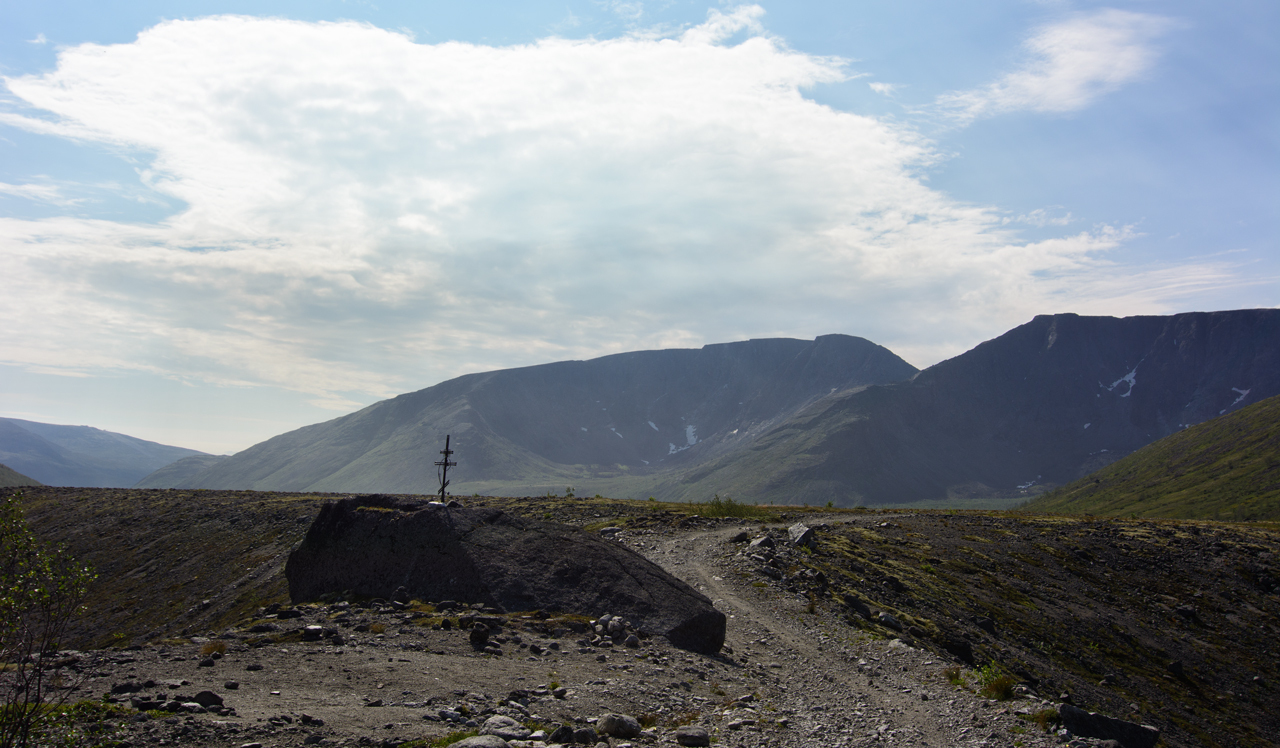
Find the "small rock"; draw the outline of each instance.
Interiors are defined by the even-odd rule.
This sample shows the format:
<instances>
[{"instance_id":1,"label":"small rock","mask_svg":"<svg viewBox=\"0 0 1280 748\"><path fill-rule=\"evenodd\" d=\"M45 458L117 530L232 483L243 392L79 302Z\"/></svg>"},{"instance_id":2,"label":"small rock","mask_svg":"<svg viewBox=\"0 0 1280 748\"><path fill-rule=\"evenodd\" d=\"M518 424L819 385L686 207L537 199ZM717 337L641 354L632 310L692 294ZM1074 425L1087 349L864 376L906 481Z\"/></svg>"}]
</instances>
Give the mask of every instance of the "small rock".
<instances>
[{"instance_id":1,"label":"small rock","mask_svg":"<svg viewBox=\"0 0 1280 748\"><path fill-rule=\"evenodd\" d=\"M775 547L775 543L771 537L767 535L763 535L755 538L749 543L748 550L767 549L771 549Z\"/></svg>"},{"instance_id":2,"label":"small rock","mask_svg":"<svg viewBox=\"0 0 1280 748\"><path fill-rule=\"evenodd\" d=\"M900 631L904 628L901 623L891 614L881 611L876 620L880 623L896 631Z\"/></svg>"},{"instance_id":3,"label":"small rock","mask_svg":"<svg viewBox=\"0 0 1280 748\"><path fill-rule=\"evenodd\" d=\"M624 643L626 647L633 648L638 648L640 645L640 640L638 636L634 634L630 634L626 639Z\"/></svg>"},{"instance_id":4,"label":"small rock","mask_svg":"<svg viewBox=\"0 0 1280 748\"><path fill-rule=\"evenodd\" d=\"M738 543L747 542L751 537L749 531L743 530L734 535L731 539L731 542Z\"/></svg>"},{"instance_id":5,"label":"small rock","mask_svg":"<svg viewBox=\"0 0 1280 748\"><path fill-rule=\"evenodd\" d=\"M510 744L505 740L493 735L479 735L467 738L449 745L449 748L511 748Z\"/></svg>"},{"instance_id":6,"label":"small rock","mask_svg":"<svg viewBox=\"0 0 1280 748\"><path fill-rule=\"evenodd\" d=\"M628 715L613 713L606 713L598 718L596 727L599 733L610 737L625 738L635 738L641 734L642 728L638 720Z\"/></svg>"},{"instance_id":7,"label":"small rock","mask_svg":"<svg viewBox=\"0 0 1280 748\"><path fill-rule=\"evenodd\" d=\"M678 745L685 746L710 746L710 734L706 729L694 726L681 726L676 731L675 738Z\"/></svg>"},{"instance_id":8,"label":"small rock","mask_svg":"<svg viewBox=\"0 0 1280 748\"><path fill-rule=\"evenodd\" d=\"M222 697L211 691L205 690L196 694L193 701L206 708L223 705L223 701Z\"/></svg>"},{"instance_id":9,"label":"small rock","mask_svg":"<svg viewBox=\"0 0 1280 748\"><path fill-rule=\"evenodd\" d=\"M263 665L254 663L256 664L250 664L245 667L246 671L254 672L263 670L264 669Z\"/></svg>"},{"instance_id":10,"label":"small rock","mask_svg":"<svg viewBox=\"0 0 1280 748\"><path fill-rule=\"evenodd\" d=\"M480 734L496 736L505 740L524 740L528 738L532 731L512 718L500 715L494 715L486 720L480 730Z\"/></svg>"},{"instance_id":11,"label":"small rock","mask_svg":"<svg viewBox=\"0 0 1280 748\"><path fill-rule=\"evenodd\" d=\"M796 546L812 547L815 541L813 529L801 523L797 523L788 528L788 533L791 543Z\"/></svg>"},{"instance_id":12,"label":"small rock","mask_svg":"<svg viewBox=\"0 0 1280 748\"><path fill-rule=\"evenodd\" d=\"M226 681L224 684L224 688L228 690L237 690L240 684L236 681Z\"/></svg>"},{"instance_id":13,"label":"small rock","mask_svg":"<svg viewBox=\"0 0 1280 748\"><path fill-rule=\"evenodd\" d=\"M600 741L597 731L593 727L587 726L573 730L573 742L589 745L593 745Z\"/></svg>"},{"instance_id":14,"label":"small rock","mask_svg":"<svg viewBox=\"0 0 1280 748\"><path fill-rule=\"evenodd\" d=\"M547 737L547 742L563 744L571 742L574 736L574 731L572 727L562 724Z\"/></svg>"}]
</instances>

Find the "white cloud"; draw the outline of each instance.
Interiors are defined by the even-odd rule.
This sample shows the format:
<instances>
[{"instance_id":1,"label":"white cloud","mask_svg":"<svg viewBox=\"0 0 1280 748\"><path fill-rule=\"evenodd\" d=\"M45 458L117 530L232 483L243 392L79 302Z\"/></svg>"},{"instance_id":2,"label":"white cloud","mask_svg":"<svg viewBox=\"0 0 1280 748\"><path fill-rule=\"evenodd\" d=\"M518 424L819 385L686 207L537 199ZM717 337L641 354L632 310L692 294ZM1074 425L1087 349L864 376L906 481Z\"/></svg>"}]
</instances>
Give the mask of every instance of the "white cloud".
<instances>
[{"instance_id":1,"label":"white cloud","mask_svg":"<svg viewBox=\"0 0 1280 748\"><path fill-rule=\"evenodd\" d=\"M869 82L868 85L875 93L887 96L891 96L895 91L898 85L880 82Z\"/></svg>"},{"instance_id":2,"label":"white cloud","mask_svg":"<svg viewBox=\"0 0 1280 748\"><path fill-rule=\"evenodd\" d=\"M26 41L32 44L42 45L47 43L47 39L43 33L38 33L36 37L32 39Z\"/></svg>"},{"instance_id":3,"label":"white cloud","mask_svg":"<svg viewBox=\"0 0 1280 748\"><path fill-rule=\"evenodd\" d=\"M17 197L64 206L75 204L78 200L67 198L56 185L31 183L25 184L13 184L0 182L0 194Z\"/></svg>"},{"instance_id":4,"label":"white cloud","mask_svg":"<svg viewBox=\"0 0 1280 748\"><path fill-rule=\"evenodd\" d=\"M1080 15L1042 28L1023 44L1028 57L1021 68L982 88L944 94L934 104L941 113L963 124L978 118L1023 110L1060 113L1083 109L1098 98L1140 78L1154 63L1157 56L1153 43L1172 25L1168 18L1112 9L1103 9L1087 15Z\"/></svg>"},{"instance_id":5,"label":"white cloud","mask_svg":"<svg viewBox=\"0 0 1280 748\"><path fill-rule=\"evenodd\" d=\"M8 290L0 299L0 360L46 371L136 370L233 386L280 386L309 394L320 405L340 409L470 371L654 347L672 347L771 335L808 336L836 331L865 335L926 364L1040 312L1071 309L1106 298L1110 312L1162 312L1160 296L1112 283L1104 254L1126 242L1126 232L1105 227L1037 243L1020 242L996 209L960 204L927 187L917 175L937 158L927 141L899 125L831 109L801 95L806 87L849 79L842 60L796 53L761 32L759 7L722 12L675 38L555 39L502 49L463 43L422 44L370 25L224 16L162 23L129 44L65 48L53 73L4 80L29 110L2 115L8 125L101 144L144 160L143 183L188 207L157 225L66 217L42 220L0 219L0 271ZM1162 269L1164 288L1181 288L1205 268Z\"/></svg>"}]
</instances>

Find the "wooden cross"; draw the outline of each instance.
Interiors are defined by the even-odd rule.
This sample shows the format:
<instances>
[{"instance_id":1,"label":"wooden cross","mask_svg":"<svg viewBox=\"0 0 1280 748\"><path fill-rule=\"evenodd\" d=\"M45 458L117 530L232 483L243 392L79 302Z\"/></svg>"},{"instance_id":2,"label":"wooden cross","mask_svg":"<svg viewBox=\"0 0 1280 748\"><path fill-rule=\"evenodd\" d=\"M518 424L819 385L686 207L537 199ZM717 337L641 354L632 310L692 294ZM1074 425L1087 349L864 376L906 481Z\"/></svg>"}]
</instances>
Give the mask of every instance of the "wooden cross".
<instances>
[{"instance_id":1,"label":"wooden cross","mask_svg":"<svg viewBox=\"0 0 1280 748\"><path fill-rule=\"evenodd\" d=\"M440 452L443 456L443 460L433 463L440 468L437 472L441 482L440 487L440 500L443 502L446 496L446 488L449 484L447 477L448 467L454 467L458 464L448 458L455 453L449 447L450 435L446 435L446 442L445 449Z\"/></svg>"}]
</instances>

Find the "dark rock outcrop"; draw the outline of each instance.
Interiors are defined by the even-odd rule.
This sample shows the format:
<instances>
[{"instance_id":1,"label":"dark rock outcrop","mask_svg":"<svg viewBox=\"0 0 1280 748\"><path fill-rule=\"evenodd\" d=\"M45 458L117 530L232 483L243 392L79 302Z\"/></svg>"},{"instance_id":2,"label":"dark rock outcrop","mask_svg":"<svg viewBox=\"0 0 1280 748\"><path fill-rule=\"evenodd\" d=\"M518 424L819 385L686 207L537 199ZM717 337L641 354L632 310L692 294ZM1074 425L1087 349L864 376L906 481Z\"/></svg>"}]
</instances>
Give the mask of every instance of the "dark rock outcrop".
<instances>
[{"instance_id":1,"label":"dark rock outcrop","mask_svg":"<svg viewBox=\"0 0 1280 748\"><path fill-rule=\"evenodd\" d=\"M1064 727L1073 734L1088 737L1117 741L1126 748L1154 748L1159 738L1159 730L1153 727L1130 722L1083 710L1068 704L1063 704L1058 711Z\"/></svg>"},{"instance_id":2,"label":"dark rock outcrop","mask_svg":"<svg viewBox=\"0 0 1280 748\"><path fill-rule=\"evenodd\" d=\"M428 502L374 495L326 503L300 545L289 557L285 572L294 602L313 601L326 594L347 592L389 599L402 585L413 598L429 601L458 601L481 604L508 611L545 610L589 614L609 612L629 620L642 634L666 636L676 647L713 654L723 645L726 620L709 599L638 554L618 544L568 526L520 519L490 508L451 508Z\"/></svg>"}]
</instances>

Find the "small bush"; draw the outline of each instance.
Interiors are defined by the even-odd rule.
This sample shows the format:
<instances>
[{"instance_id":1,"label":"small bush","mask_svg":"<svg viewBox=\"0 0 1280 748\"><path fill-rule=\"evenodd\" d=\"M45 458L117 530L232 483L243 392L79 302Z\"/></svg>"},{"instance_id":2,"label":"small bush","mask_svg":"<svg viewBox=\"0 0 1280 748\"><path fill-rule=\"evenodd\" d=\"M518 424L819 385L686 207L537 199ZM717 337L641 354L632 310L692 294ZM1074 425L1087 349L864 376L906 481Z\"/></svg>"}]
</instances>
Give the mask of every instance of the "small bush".
<instances>
[{"instance_id":1,"label":"small bush","mask_svg":"<svg viewBox=\"0 0 1280 748\"><path fill-rule=\"evenodd\" d=\"M637 720L644 728L654 727L658 722L659 716L653 713L646 713L638 715Z\"/></svg>"},{"instance_id":2,"label":"small bush","mask_svg":"<svg viewBox=\"0 0 1280 748\"><path fill-rule=\"evenodd\" d=\"M369 629L371 633L376 634L381 634L385 632L386 628L385 624L379 623L375 623L370 625Z\"/></svg>"},{"instance_id":3,"label":"small bush","mask_svg":"<svg viewBox=\"0 0 1280 748\"><path fill-rule=\"evenodd\" d=\"M756 506L737 502L728 497L722 499L717 493L710 502L693 505L701 516L710 517L724 517L753 518L766 516L767 512Z\"/></svg>"},{"instance_id":4,"label":"small bush","mask_svg":"<svg viewBox=\"0 0 1280 748\"><path fill-rule=\"evenodd\" d=\"M221 641L212 641L214 642L209 642L201 647L200 654L207 657L215 653L220 654L225 654L227 649L226 643Z\"/></svg>"},{"instance_id":5,"label":"small bush","mask_svg":"<svg viewBox=\"0 0 1280 748\"><path fill-rule=\"evenodd\" d=\"M1044 709L1024 718L1040 727L1045 732L1051 732L1062 721L1059 712L1055 709Z\"/></svg>"},{"instance_id":6,"label":"small bush","mask_svg":"<svg viewBox=\"0 0 1280 748\"><path fill-rule=\"evenodd\" d=\"M993 661L982 667L979 671L979 681L981 685L981 693L986 697L1002 701L1007 700L1013 697L1013 688L1017 684L1017 680L1003 671L999 664Z\"/></svg>"},{"instance_id":7,"label":"small bush","mask_svg":"<svg viewBox=\"0 0 1280 748\"><path fill-rule=\"evenodd\" d=\"M943 675L952 686L965 686L965 680L961 672L961 668L952 666L943 670Z\"/></svg>"}]
</instances>

